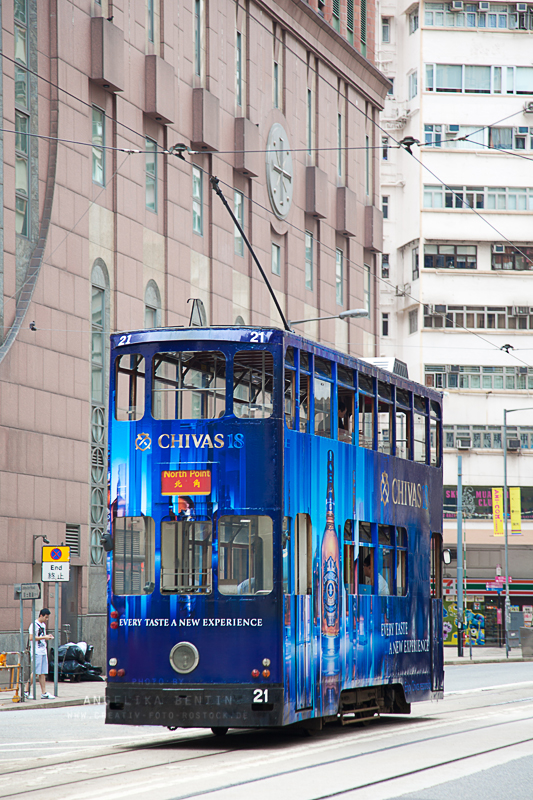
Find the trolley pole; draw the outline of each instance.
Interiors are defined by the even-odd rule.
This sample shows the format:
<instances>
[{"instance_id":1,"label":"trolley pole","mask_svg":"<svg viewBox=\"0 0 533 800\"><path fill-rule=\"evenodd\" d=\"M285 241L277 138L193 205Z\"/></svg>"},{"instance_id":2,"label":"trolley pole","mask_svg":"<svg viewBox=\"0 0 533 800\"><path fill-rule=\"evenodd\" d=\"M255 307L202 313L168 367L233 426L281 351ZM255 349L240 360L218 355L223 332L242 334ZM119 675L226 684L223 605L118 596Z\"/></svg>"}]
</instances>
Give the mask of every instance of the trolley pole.
<instances>
[{"instance_id":1,"label":"trolley pole","mask_svg":"<svg viewBox=\"0 0 533 800\"><path fill-rule=\"evenodd\" d=\"M457 501L457 579L457 614L458 656L463 657L463 608L464 604L463 591L463 552L462 529L462 456L458 455Z\"/></svg>"}]
</instances>

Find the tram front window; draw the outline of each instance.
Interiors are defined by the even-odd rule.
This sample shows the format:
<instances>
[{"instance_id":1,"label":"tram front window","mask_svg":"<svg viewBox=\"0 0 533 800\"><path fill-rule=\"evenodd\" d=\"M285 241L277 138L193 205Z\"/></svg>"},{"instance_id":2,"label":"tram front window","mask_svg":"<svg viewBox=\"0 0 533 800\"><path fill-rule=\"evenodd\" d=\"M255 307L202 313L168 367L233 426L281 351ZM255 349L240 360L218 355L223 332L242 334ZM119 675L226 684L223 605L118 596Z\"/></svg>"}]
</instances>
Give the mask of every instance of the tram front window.
<instances>
[{"instance_id":1,"label":"tram front window","mask_svg":"<svg viewBox=\"0 0 533 800\"><path fill-rule=\"evenodd\" d=\"M163 521L161 527L161 591L165 593L194 594L206 594L212 592L212 522L200 521Z\"/></svg>"},{"instance_id":2,"label":"tram front window","mask_svg":"<svg viewBox=\"0 0 533 800\"><path fill-rule=\"evenodd\" d=\"M273 357L270 352L263 350L249 350L236 353L234 359L234 377L233 400L234 413L237 417L248 419L267 418L271 416L273 411Z\"/></svg>"},{"instance_id":3,"label":"tram front window","mask_svg":"<svg viewBox=\"0 0 533 800\"><path fill-rule=\"evenodd\" d=\"M272 519L267 516L228 516L221 517L218 525L219 557L218 584L220 593L230 595L253 595L269 593L273 587L273 538Z\"/></svg>"},{"instance_id":4,"label":"tram front window","mask_svg":"<svg viewBox=\"0 0 533 800\"><path fill-rule=\"evenodd\" d=\"M157 419L212 419L223 415L225 409L226 363L224 355L220 352L210 352L206 351L192 352L163 352L155 354L153 363L152 416Z\"/></svg>"}]
</instances>

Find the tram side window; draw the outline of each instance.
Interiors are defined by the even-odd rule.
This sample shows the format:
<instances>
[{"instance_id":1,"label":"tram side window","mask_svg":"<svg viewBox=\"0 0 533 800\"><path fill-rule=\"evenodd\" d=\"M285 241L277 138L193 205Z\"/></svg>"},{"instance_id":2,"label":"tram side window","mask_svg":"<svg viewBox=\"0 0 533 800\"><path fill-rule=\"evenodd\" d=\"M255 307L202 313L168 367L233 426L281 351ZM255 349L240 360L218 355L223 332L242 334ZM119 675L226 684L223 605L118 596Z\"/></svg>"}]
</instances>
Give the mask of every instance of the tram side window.
<instances>
[{"instance_id":1,"label":"tram side window","mask_svg":"<svg viewBox=\"0 0 533 800\"><path fill-rule=\"evenodd\" d=\"M361 393L359 395L359 446L369 449L373 449L374 408L374 398Z\"/></svg>"},{"instance_id":2,"label":"tram side window","mask_svg":"<svg viewBox=\"0 0 533 800\"><path fill-rule=\"evenodd\" d=\"M354 531L354 523L351 519L345 521L344 530L344 582L347 594L356 594L356 563L355 554Z\"/></svg>"},{"instance_id":3,"label":"tram side window","mask_svg":"<svg viewBox=\"0 0 533 800\"><path fill-rule=\"evenodd\" d=\"M299 431L304 433L309 432L309 418L310 410L309 406L310 390L309 358L307 352L301 350L300 355L300 391L299 422Z\"/></svg>"},{"instance_id":4,"label":"tram side window","mask_svg":"<svg viewBox=\"0 0 533 800\"><path fill-rule=\"evenodd\" d=\"M372 543L371 524L364 522L359 522L359 543L358 574L359 594L374 594L374 548Z\"/></svg>"},{"instance_id":5,"label":"tram side window","mask_svg":"<svg viewBox=\"0 0 533 800\"><path fill-rule=\"evenodd\" d=\"M146 517L116 517L113 522L114 545L113 550L113 592L118 595L145 595L153 592L155 576L154 572L155 550L154 524L153 519Z\"/></svg>"},{"instance_id":6,"label":"tram side window","mask_svg":"<svg viewBox=\"0 0 533 800\"><path fill-rule=\"evenodd\" d=\"M439 404L434 401L431 401L430 406L430 462L431 466L440 467L441 439L442 428L441 421L441 410Z\"/></svg>"},{"instance_id":7,"label":"tram side window","mask_svg":"<svg viewBox=\"0 0 533 800\"><path fill-rule=\"evenodd\" d=\"M311 517L307 514L296 514L293 548L295 594L302 595L311 594L312 586L312 528Z\"/></svg>"},{"instance_id":8,"label":"tram side window","mask_svg":"<svg viewBox=\"0 0 533 800\"><path fill-rule=\"evenodd\" d=\"M224 355L220 352L196 351L160 352L153 357L152 417L158 419L212 419L223 415L225 408L226 364Z\"/></svg>"},{"instance_id":9,"label":"tram side window","mask_svg":"<svg viewBox=\"0 0 533 800\"><path fill-rule=\"evenodd\" d=\"M333 385L331 381L331 363L324 359L315 356L314 393L314 431L316 435L322 436L327 438L331 438L331 419L332 393Z\"/></svg>"},{"instance_id":10,"label":"tram side window","mask_svg":"<svg viewBox=\"0 0 533 800\"><path fill-rule=\"evenodd\" d=\"M415 396L414 399L414 461L420 463L426 463L427 458L426 455L426 406L425 399L421 397Z\"/></svg>"},{"instance_id":11,"label":"tram side window","mask_svg":"<svg viewBox=\"0 0 533 800\"><path fill-rule=\"evenodd\" d=\"M392 391L390 385L379 381L378 386L378 451L391 455L392 449L393 410L392 401Z\"/></svg>"},{"instance_id":12,"label":"tram side window","mask_svg":"<svg viewBox=\"0 0 533 800\"><path fill-rule=\"evenodd\" d=\"M247 419L267 418L271 416L273 411L273 355L267 350L247 350L236 353L234 359L233 400L234 412L237 417Z\"/></svg>"},{"instance_id":13,"label":"tram side window","mask_svg":"<svg viewBox=\"0 0 533 800\"><path fill-rule=\"evenodd\" d=\"M438 533L432 533L431 538L431 569L430 573L431 581L431 596L435 598L442 598L443 594L442 575L442 534Z\"/></svg>"},{"instance_id":14,"label":"tram side window","mask_svg":"<svg viewBox=\"0 0 533 800\"><path fill-rule=\"evenodd\" d=\"M246 516L228 515L220 518L218 526L219 557L218 584L220 593L228 595L253 595L269 593L273 587L273 532L272 519L267 516Z\"/></svg>"},{"instance_id":15,"label":"tram side window","mask_svg":"<svg viewBox=\"0 0 533 800\"><path fill-rule=\"evenodd\" d=\"M145 358L138 354L120 355L116 360L115 416L116 420L138 420L144 416L145 404Z\"/></svg>"},{"instance_id":16,"label":"tram side window","mask_svg":"<svg viewBox=\"0 0 533 800\"><path fill-rule=\"evenodd\" d=\"M377 555L378 561L377 565L378 595L390 595L394 593L394 530L391 526L378 524L378 544Z\"/></svg>"},{"instance_id":17,"label":"tram side window","mask_svg":"<svg viewBox=\"0 0 533 800\"><path fill-rule=\"evenodd\" d=\"M396 527L396 595L403 596L407 594L407 530L402 527Z\"/></svg>"},{"instance_id":18,"label":"tram side window","mask_svg":"<svg viewBox=\"0 0 533 800\"><path fill-rule=\"evenodd\" d=\"M337 388L338 398L338 440L350 443L353 443L353 430L355 394L354 386L353 371L341 365L337 366L337 378L338 384Z\"/></svg>"},{"instance_id":19,"label":"tram side window","mask_svg":"<svg viewBox=\"0 0 533 800\"><path fill-rule=\"evenodd\" d=\"M294 348L288 347L286 352L285 361L285 371L284 376L285 380L284 389L284 398L285 420L288 428L292 429L294 427L295 415L295 380L296 374L294 368Z\"/></svg>"},{"instance_id":20,"label":"tram side window","mask_svg":"<svg viewBox=\"0 0 533 800\"><path fill-rule=\"evenodd\" d=\"M212 592L212 523L205 521L163 521L161 525L161 593L196 594L206 594Z\"/></svg>"},{"instance_id":21,"label":"tram side window","mask_svg":"<svg viewBox=\"0 0 533 800\"><path fill-rule=\"evenodd\" d=\"M411 434L412 412L410 408L410 396L408 392L397 388L396 393L396 456L405 459L411 459Z\"/></svg>"}]
</instances>

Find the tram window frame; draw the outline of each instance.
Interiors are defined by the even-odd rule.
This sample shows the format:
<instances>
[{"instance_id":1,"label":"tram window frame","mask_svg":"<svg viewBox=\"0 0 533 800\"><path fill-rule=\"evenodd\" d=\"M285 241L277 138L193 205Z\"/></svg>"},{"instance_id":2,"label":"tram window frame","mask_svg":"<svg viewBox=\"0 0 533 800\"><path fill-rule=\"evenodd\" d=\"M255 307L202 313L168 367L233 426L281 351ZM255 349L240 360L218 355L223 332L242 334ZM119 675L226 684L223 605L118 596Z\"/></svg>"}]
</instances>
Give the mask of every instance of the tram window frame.
<instances>
[{"instance_id":1,"label":"tram window frame","mask_svg":"<svg viewBox=\"0 0 533 800\"><path fill-rule=\"evenodd\" d=\"M340 364L337 364L337 407L338 411L337 440L353 444L354 436L355 402L356 395L354 381L354 373L351 369ZM341 417L343 407L345 410Z\"/></svg>"},{"instance_id":2,"label":"tram window frame","mask_svg":"<svg viewBox=\"0 0 533 800\"><path fill-rule=\"evenodd\" d=\"M173 594L186 595L211 594L213 590L212 568L213 525L211 520L193 519L195 520L163 519L161 523L161 544L160 589L161 593L166 595ZM183 545L187 538L187 547L193 546L193 567L181 570L177 569L178 564L183 565L189 563L189 558L185 557L180 559L177 553L185 551ZM176 577L172 588L168 588L168 584L164 579L166 570ZM196 531L197 527L208 529L208 536L203 539L196 539ZM174 546L167 544L167 533L170 534L174 527ZM195 568L198 563L209 565L202 569ZM166 567L167 558L172 563L172 567ZM181 581L175 576L181 576L186 579ZM189 535L192 529L193 535L192 541Z\"/></svg>"},{"instance_id":3,"label":"tram window frame","mask_svg":"<svg viewBox=\"0 0 533 800\"><path fill-rule=\"evenodd\" d=\"M311 398L311 374L310 370L311 364L310 354L306 351L299 351L299 396L298 429L300 433L309 433L310 429L311 407L310 408Z\"/></svg>"},{"instance_id":4,"label":"tram window frame","mask_svg":"<svg viewBox=\"0 0 533 800\"><path fill-rule=\"evenodd\" d=\"M113 593L118 596L145 596L153 593L155 586L155 527L153 518L142 516L118 516L113 519ZM129 552L127 546L126 533L130 533ZM139 534L138 542L134 540L135 532ZM138 530L134 530L133 525L138 525ZM121 538L123 546L121 552ZM118 568L122 563L122 570ZM137 565L141 569L134 569ZM131 528L127 530L129 523Z\"/></svg>"},{"instance_id":5,"label":"tram window frame","mask_svg":"<svg viewBox=\"0 0 533 800\"><path fill-rule=\"evenodd\" d=\"M146 366L144 356L138 353L130 353L117 356L115 360L115 419L119 421L133 421L143 419L145 411ZM130 360L130 367L122 366L128 359ZM128 400L127 404L123 403L124 394Z\"/></svg>"},{"instance_id":6,"label":"tram window frame","mask_svg":"<svg viewBox=\"0 0 533 800\"><path fill-rule=\"evenodd\" d=\"M293 523L292 517L284 516L282 522L282 576L283 594L289 594L292 590L292 584L290 579L291 565L292 521Z\"/></svg>"},{"instance_id":7,"label":"tram window frame","mask_svg":"<svg viewBox=\"0 0 533 800\"><path fill-rule=\"evenodd\" d=\"M430 466L437 467L441 467L442 451L442 430L441 407L437 402L432 400L430 403Z\"/></svg>"},{"instance_id":8,"label":"tram window frame","mask_svg":"<svg viewBox=\"0 0 533 800\"><path fill-rule=\"evenodd\" d=\"M358 526L359 539L358 562L358 594L373 595L375 582L375 561L374 556L375 546L372 528L374 524L362 521L359 521ZM365 576L364 571L364 563L369 556L371 560L371 583L365 583L369 576Z\"/></svg>"},{"instance_id":9,"label":"tram window frame","mask_svg":"<svg viewBox=\"0 0 533 800\"><path fill-rule=\"evenodd\" d=\"M395 574L395 596L406 596L408 592L408 577L407 573L408 555L408 535L406 527L396 527L395 536L395 542L396 554L395 561L396 565ZM398 580L398 576L401 576L401 581Z\"/></svg>"},{"instance_id":10,"label":"tram window frame","mask_svg":"<svg viewBox=\"0 0 533 800\"><path fill-rule=\"evenodd\" d=\"M218 592L225 596L264 596L271 593L274 585L273 578L273 560L274 556L273 539L273 519L268 515L224 514L218 519L217 526L218 554ZM229 519L232 526L236 524L233 520L248 526L248 544L244 542L235 543L236 538L240 533L239 529L230 540L225 541L222 537L222 530ZM248 560L241 561L240 567L247 564L247 576L239 578L234 578L233 562L234 552L243 552L247 550L248 554ZM267 588L257 588L251 584L256 577L255 571L258 567L258 563L262 565L262 587L266 584ZM259 558L253 550L252 539L252 525L255 525L254 542L261 541L263 550ZM260 531L260 524L266 524L270 529ZM226 569L231 570L231 577L225 577ZM254 574L250 574L250 566L253 562ZM268 549L265 553L265 544ZM226 552L229 551L229 557Z\"/></svg>"},{"instance_id":11,"label":"tram window frame","mask_svg":"<svg viewBox=\"0 0 533 800\"><path fill-rule=\"evenodd\" d=\"M353 519L347 519L344 525L344 557L343 570L345 591L351 595L357 595L357 560L355 552L356 544L354 536L355 532L355 525Z\"/></svg>"},{"instance_id":12,"label":"tram window frame","mask_svg":"<svg viewBox=\"0 0 533 800\"><path fill-rule=\"evenodd\" d=\"M314 356L313 383L313 398L314 402L313 415L314 423L313 421L314 434L326 438L332 438L333 432L332 417L332 413L334 402L334 387L331 361L318 356ZM322 396L318 396L320 388Z\"/></svg>"},{"instance_id":13,"label":"tram window frame","mask_svg":"<svg viewBox=\"0 0 533 800\"><path fill-rule=\"evenodd\" d=\"M286 350L284 364L284 409L285 423L289 429L294 429L296 418L296 377L295 354L295 350L292 346L288 346Z\"/></svg>"},{"instance_id":14,"label":"tram window frame","mask_svg":"<svg viewBox=\"0 0 533 800\"><path fill-rule=\"evenodd\" d=\"M414 446L413 459L416 463L427 464L428 460L428 456L427 452L428 448L428 415L426 398L417 395L413 395L413 444ZM418 437L423 430L423 440Z\"/></svg>"},{"instance_id":15,"label":"tram window frame","mask_svg":"<svg viewBox=\"0 0 533 800\"><path fill-rule=\"evenodd\" d=\"M396 387L395 418L395 455L399 458L407 460L412 460L412 425L413 413L411 403L411 396L408 391ZM399 432L404 426L406 439L400 438Z\"/></svg>"},{"instance_id":16,"label":"tram window frame","mask_svg":"<svg viewBox=\"0 0 533 800\"><path fill-rule=\"evenodd\" d=\"M223 416L226 411L226 397L227 363L226 356L219 350L172 350L156 352L152 360L152 418L161 420L214 419ZM214 386L198 386L184 381L191 370L199 374L202 384L206 375L214 382ZM204 359L204 368L210 357L214 366L213 373L199 369L194 369L195 362ZM177 376L156 373L163 363L175 368ZM167 391L171 399L169 403L163 400ZM173 416L166 406L174 406ZM170 388L158 388L159 383ZM193 414L195 408L201 412ZM199 380L196 376L192 380ZM187 415L189 408L191 413Z\"/></svg>"},{"instance_id":17,"label":"tram window frame","mask_svg":"<svg viewBox=\"0 0 533 800\"><path fill-rule=\"evenodd\" d=\"M310 515L306 513L298 513L295 518L293 538L294 590L294 595L310 595L312 592L312 578L313 574L312 553L312 523Z\"/></svg>"},{"instance_id":18,"label":"tram window frame","mask_svg":"<svg viewBox=\"0 0 533 800\"><path fill-rule=\"evenodd\" d=\"M270 418L274 412L274 361L273 354L269 349L243 349L235 352L233 359L233 412L237 418L249 420ZM248 398L238 396L247 385L248 391ZM248 383L244 384L244 377L248 372L249 378ZM257 365L257 355L262 357L262 363ZM243 370L238 378L236 374L236 368ZM243 413L244 408L248 408L248 414ZM257 376L259 376L260 388L258 388ZM262 402L257 402L261 394Z\"/></svg>"},{"instance_id":19,"label":"tram window frame","mask_svg":"<svg viewBox=\"0 0 533 800\"><path fill-rule=\"evenodd\" d=\"M442 534L437 532L431 532L430 563L430 594L433 599L443 599L443 568L442 564L443 538Z\"/></svg>"},{"instance_id":20,"label":"tram window frame","mask_svg":"<svg viewBox=\"0 0 533 800\"><path fill-rule=\"evenodd\" d=\"M367 449L374 449L375 405L375 396L364 393L359 388L358 417L358 428L359 432L358 437L358 445ZM367 436L370 429L371 435Z\"/></svg>"},{"instance_id":21,"label":"tram window frame","mask_svg":"<svg viewBox=\"0 0 533 800\"><path fill-rule=\"evenodd\" d=\"M389 596L394 594L395 564L394 554L395 542L394 528L388 525L378 524L377 527L378 533L377 564L377 576L378 594L381 596Z\"/></svg>"},{"instance_id":22,"label":"tram window frame","mask_svg":"<svg viewBox=\"0 0 533 800\"><path fill-rule=\"evenodd\" d=\"M390 455L393 449L393 434L394 416L392 390L390 385L378 380L377 426L378 432L377 450L381 452Z\"/></svg>"}]
</instances>

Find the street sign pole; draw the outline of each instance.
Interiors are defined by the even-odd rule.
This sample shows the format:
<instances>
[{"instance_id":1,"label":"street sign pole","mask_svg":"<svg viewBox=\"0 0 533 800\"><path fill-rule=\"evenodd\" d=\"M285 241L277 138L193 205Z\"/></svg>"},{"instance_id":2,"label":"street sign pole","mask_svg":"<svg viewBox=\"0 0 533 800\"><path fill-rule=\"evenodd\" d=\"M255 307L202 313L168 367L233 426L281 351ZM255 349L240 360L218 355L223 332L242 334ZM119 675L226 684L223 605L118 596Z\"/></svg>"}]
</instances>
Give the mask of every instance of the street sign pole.
<instances>
[{"instance_id":1,"label":"street sign pole","mask_svg":"<svg viewBox=\"0 0 533 800\"><path fill-rule=\"evenodd\" d=\"M463 657L463 608L464 604L463 593L463 548L462 525L462 456L458 455L458 462L457 493L457 620L458 638L457 642L458 648L458 656Z\"/></svg>"},{"instance_id":2,"label":"street sign pole","mask_svg":"<svg viewBox=\"0 0 533 800\"><path fill-rule=\"evenodd\" d=\"M70 547L62 545L60 546L44 546L42 552L42 578L43 582L55 582L55 588L54 652L54 695L58 697L58 668L59 658L58 654L59 644L59 583L65 581L69 581L70 555Z\"/></svg>"},{"instance_id":3,"label":"street sign pole","mask_svg":"<svg viewBox=\"0 0 533 800\"><path fill-rule=\"evenodd\" d=\"M25 702L24 668L25 653L24 640L24 632L23 609L23 605L22 592L20 592L20 650L21 656L20 685L20 694L21 702Z\"/></svg>"},{"instance_id":4,"label":"street sign pole","mask_svg":"<svg viewBox=\"0 0 533 800\"><path fill-rule=\"evenodd\" d=\"M36 676L35 672L36 656L36 641L35 618L36 611L35 608L35 599L32 599L32 628L33 632L32 637L32 666L31 664L32 672L32 688L33 699L36 700Z\"/></svg>"},{"instance_id":5,"label":"street sign pole","mask_svg":"<svg viewBox=\"0 0 533 800\"><path fill-rule=\"evenodd\" d=\"M54 634L54 696L58 697L58 651L59 647L58 636L58 608L59 586L59 582L55 581L55 611Z\"/></svg>"}]
</instances>

